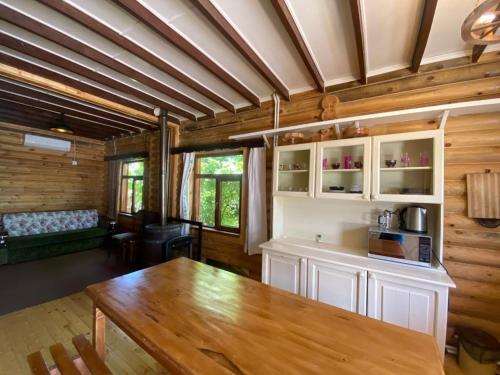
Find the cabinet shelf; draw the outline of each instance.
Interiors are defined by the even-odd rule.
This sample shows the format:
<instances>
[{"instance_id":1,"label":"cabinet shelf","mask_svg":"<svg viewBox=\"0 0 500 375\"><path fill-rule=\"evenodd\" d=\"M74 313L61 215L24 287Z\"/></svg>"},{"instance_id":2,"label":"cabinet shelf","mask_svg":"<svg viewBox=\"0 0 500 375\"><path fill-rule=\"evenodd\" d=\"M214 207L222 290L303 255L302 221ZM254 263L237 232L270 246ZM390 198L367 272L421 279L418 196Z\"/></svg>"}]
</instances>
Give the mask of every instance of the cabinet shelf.
<instances>
[{"instance_id":1,"label":"cabinet shelf","mask_svg":"<svg viewBox=\"0 0 500 375\"><path fill-rule=\"evenodd\" d=\"M279 170L280 173L304 173L309 172L309 170Z\"/></svg>"},{"instance_id":2,"label":"cabinet shelf","mask_svg":"<svg viewBox=\"0 0 500 375\"><path fill-rule=\"evenodd\" d=\"M358 169L354 168L352 169L323 169L322 172L324 173L341 172L361 172L362 170L363 169Z\"/></svg>"},{"instance_id":3,"label":"cabinet shelf","mask_svg":"<svg viewBox=\"0 0 500 375\"><path fill-rule=\"evenodd\" d=\"M414 167L399 167L387 168L389 167L380 168L380 170L384 172L387 171L403 171L422 170L432 170L432 167L430 166L416 166Z\"/></svg>"}]
</instances>

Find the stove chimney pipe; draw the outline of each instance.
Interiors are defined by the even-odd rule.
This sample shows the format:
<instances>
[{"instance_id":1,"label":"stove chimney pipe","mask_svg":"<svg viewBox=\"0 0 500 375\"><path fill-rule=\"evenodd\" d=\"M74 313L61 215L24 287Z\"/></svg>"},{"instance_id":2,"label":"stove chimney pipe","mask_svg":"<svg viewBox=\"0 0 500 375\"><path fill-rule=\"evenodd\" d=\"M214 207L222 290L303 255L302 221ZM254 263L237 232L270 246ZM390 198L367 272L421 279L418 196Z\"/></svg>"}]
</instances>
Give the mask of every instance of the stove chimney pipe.
<instances>
[{"instance_id":1,"label":"stove chimney pipe","mask_svg":"<svg viewBox=\"0 0 500 375\"><path fill-rule=\"evenodd\" d=\"M169 193L168 188L169 176L170 154L170 130L167 123L168 111L162 108L159 116L160 130L160 200L161 226L167 226L168 206L168 197Z\"/></svg>"}]
</instances>

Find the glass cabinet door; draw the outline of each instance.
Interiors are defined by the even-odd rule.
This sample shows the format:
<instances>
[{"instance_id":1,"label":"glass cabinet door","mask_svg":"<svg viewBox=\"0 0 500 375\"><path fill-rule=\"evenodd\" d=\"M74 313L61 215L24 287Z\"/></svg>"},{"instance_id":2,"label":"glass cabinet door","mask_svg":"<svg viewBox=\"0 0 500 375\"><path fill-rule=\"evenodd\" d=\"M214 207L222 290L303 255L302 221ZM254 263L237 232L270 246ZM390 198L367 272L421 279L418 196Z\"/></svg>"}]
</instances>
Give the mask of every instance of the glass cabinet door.
<instances>
[{"instance_id":1,"label":"glass cabinet door","mask_svg":"<svg viewBox=\"0 0 500 375\"><path fill-rule=\"evenodd\" d=\"M364 137L322 142L317 143L316 162L316 197L327 198L361 200L369 200L370 196L370 173L371 141L371 137Z\"/></svg>"},{"instance_id":2,"label":"glass cabinet door","mask_svg":"<svg viewBox=\"0 0 500 375\"><path fill-rule=\"evenodd\" d=\"M315 145L314 143L283 146L280 146L275 149L274 159L274 195L301 196L313 196Z\"/></svg>"},{"instance_id":3,"label":"glass cabinet door","mask_svg":"<svg viewBox=\"0 0 500 375\"><path fill-rule=\"evenodd\" d=\"M399 202L443 203L443 130L437 130L419 132L379 136L373 137L373 177L372 200L379 200Z\"/></svg>"}]
</instances>

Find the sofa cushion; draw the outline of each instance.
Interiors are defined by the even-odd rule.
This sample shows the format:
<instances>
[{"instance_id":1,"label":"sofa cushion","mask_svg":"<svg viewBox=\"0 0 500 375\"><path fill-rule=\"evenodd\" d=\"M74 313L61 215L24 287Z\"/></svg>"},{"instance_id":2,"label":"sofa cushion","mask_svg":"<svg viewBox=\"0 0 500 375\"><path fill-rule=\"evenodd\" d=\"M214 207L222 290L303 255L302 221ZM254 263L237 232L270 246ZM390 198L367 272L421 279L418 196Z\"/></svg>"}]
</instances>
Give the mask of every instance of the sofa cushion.
<instances>
[{"instance_id":1,"label":"sofa cushion","mask_svg":"<svg viewBox=\"0 0 500 375\"><path fill-rule=\"evenodd\" d=\"M8 263L12 264L22 262L49 257L72 253L74 252L97 248L103 245L108 230L101 228L93 228L89 229L85 229L25 236L11 237L7 238L8 250Z\"/></svg>"},{"instance_id":2,"label":"sofa cushion","mask_svg":"<svg viewBox=\"0 0 500 375\"><path fill-rule=\"evenodd\" d=\"M97 227L98 228L80 229L61 232L50 233L13 237L9 237L7 240L8 249L26 248L33 247L37 247L49 245L56 243L72 242L97 237L104 237L108 234L106 229Z\"/></svg>"},{"instance_id":3,"label":"sofa cushion","mask_svg":"<svg viewBox=\"0 0 500 375\"><path fill-rule=\"evenodd\" d=\"M42 212L10 213L3 215L3 225L10 237L26 236L47 233L52 233L73 230L94 228L98 226L98 214L96 209L91 210L56 211Z\"/></svg>"}]
</instances>

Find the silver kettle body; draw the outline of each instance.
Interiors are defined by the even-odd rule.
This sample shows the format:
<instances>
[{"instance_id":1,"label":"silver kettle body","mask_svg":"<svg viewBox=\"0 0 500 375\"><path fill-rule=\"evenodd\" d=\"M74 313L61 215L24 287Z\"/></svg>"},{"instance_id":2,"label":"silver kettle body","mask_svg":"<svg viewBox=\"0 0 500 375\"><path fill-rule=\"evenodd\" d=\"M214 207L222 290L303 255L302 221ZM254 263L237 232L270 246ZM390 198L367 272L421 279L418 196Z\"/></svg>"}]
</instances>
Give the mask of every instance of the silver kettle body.
<instances>
[{"instance_id":1,"label":"silver kettle body","mask_svg":"<svg viewBox=\"0 0 500 375\"><path fill-rule=\"evenodd\" d=\"M423 207L419 206L408 206L401 210L399 216L400 229L407 231L418 233L427 233L427 209Z\"/></svg>"}]
</instances>

